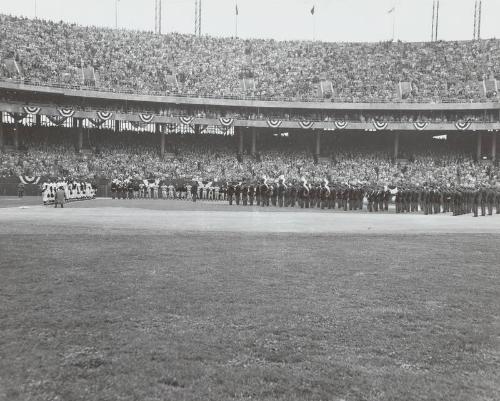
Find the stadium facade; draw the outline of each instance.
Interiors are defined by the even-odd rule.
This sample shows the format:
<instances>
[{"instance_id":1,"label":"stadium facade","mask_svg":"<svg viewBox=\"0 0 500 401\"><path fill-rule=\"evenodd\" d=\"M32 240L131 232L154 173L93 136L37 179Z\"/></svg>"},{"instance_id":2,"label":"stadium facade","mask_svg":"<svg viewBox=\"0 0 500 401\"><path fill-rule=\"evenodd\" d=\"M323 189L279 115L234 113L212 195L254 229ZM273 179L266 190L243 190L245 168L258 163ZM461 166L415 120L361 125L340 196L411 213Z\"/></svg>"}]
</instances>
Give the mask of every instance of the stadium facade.
<instances>
[{"instance_id":1,"label":"stadium facade","mask_svg":"<svg viewBox=\"0 0 500 401\"><path fill-rule=\"evenodd\" d=\"M5 81L0 83L2 122L0 130L0 147L6 145L6 136L11 136L13 145L18 146L16 125L31 126L41 126L48 116L50 125L64 127L77 132L78 143L81 148L83 129L88 128L122 130L144 130L157 133L160 153L164 153L165 135L177 132L188 126L194 133L212 132L240 136L238 153L243 153L244 141L251 144L252 153L256 152L256 134L269 134L281 130L299 130L310 133L317 155L321 155L321 137L344 131L377 132L393 136L394 158L398 158L400 133L420 135L442 133L458 133L474 137L476 143L475 152L477 160L484 158L496 162L497 137L500 130L500 102L480 103L338 103L322 101L302 102L170 96L157 96L38 86ZM401 120L412 120L406 116L417 114L425 117L422 121L394 121L394 116L400 116ZM252 119L237 118L231 115L253 115ZM366 119L365 114L376 114L376 119ZM228 117L210 118L207 114L223 115ZM318 115L324 116L321 120L316 119ZM429 121L436 117L441 121Z\"/></svg>"}]
</instances>

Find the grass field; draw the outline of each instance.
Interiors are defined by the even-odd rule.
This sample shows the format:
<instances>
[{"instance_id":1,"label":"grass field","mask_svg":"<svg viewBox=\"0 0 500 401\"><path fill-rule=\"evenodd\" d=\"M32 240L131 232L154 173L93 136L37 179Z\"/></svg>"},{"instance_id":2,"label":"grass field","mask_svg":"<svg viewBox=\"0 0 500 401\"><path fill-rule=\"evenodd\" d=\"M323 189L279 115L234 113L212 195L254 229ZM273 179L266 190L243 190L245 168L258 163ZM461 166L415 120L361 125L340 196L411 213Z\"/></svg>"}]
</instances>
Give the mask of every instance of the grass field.
<instances>
[{"instance_id":1,"label":"grass field","mask_svg":"<svg viewBox=\"0 0 500 401\"><path fill-rule=\"evenodd\" d=\"M0 200L0 400L325 400L442 400L465 401L500 400L500 217L403 216L344 213L234 209L222 205L190 204L186 202L98 200L69 205L63 210L37 206L25 199L21 210L14 201Z\"/></svg>"}]
</instances>

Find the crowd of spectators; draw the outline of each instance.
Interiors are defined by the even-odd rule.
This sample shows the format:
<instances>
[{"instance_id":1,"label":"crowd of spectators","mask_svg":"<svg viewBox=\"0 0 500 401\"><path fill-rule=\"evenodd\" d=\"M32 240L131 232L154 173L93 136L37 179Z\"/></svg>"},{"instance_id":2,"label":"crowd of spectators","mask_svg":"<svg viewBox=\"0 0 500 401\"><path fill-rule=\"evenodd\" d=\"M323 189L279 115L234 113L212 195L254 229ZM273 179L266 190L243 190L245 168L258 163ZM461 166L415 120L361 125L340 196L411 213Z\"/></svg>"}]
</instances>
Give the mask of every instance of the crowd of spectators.
<instances>
[{"instance_id":1,"label":"crowd of spectators","mask_svg":"<svg viewBox=\"0 0 500 401\"><path fill-rule=\"evenodd\" d=\"M0 15L0 78L22 79L32 83L82 86L88 78L88 70L94 83L100 89L121 92L160 94L176 94L190 96L252 96L271 99L293 99L312 100L326 94L319 91L319 82L332 82L331 100L346 102L384 102L405 100L420 102L468 102L489 100L483 89L483 79L495 79L500 73L500 40L489 40L419 43L388 42L376 43L335 43L303 41L249 40L234 38L221 38L174 33L162 35L139 31L110 29ZM255 84L245 91L241 87L241 78L251 79ZM404 94L398 90L399 82L410 83ZM15 60L17 64L6 64L6 60ZM497 93L488 94L496 98Z\"/></svg>"},{"instance_id":2,"label":"crowd of spectators","mask_svg":"<svg viewBox=\"0 0 500 401\"><path fill-rule=\"evenodd\" d=\"M354 140L334 143L332 152L318 159L299 139L294 140L270 139L261 144L261 149L255 157L248 154L237 155L237 138L211 135L168 135L165 157L160 156L156 137L152 134L102 132L104 131L90 131L85 141L88 149L81 153L75 152L74 144L51 136L51 140L47 140L47 136L30 133L23 136L22 141L25 151L0 153L0 177L26 175L91 181L102 178L110 180L119 177L142 179L160 179L164 181L188 181L192 180L225 182L258 181L264 176L272 180L282 175L288 180L300 180L303 176L310 182L319 182L326 178L329 182L346 183L369 183L388 185L408 184L417 185L428 183L444 185L458 182L463 185L495 182L500 174L499 168L489 164L474 161L472 155L461 148L460 142L429 148L416 146L406 153L403 160L392 160L389 150L380 145L355 146Z\"/></svg>"}]
</instances>

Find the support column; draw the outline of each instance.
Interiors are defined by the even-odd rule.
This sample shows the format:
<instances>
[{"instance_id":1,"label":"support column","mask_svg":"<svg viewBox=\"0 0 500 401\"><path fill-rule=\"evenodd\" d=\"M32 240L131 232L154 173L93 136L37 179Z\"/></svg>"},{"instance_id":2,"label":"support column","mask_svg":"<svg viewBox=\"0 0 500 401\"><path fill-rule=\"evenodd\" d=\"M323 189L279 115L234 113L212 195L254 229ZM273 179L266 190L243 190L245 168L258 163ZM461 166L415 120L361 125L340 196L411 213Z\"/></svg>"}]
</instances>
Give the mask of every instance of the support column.
<instances>
[{"instance_id":1,"label":"support column","mask_svg":"<svg viewBox=\"0 0 500 401\"><path fill-rule=\"evenodd\" d=\"M478 133L477 136L477 145L476 154L476 158L478 161L481 160L482 148L482 133Z\"/></svg>"},{"instance_id":2,"label":"support column","mask_svg":"<svg viewBox=\"0 0 500 401\"><path fill-rule=\"evenodd\" d=\"M492 140L491 157L493 162L497 161L496 160L496 156L497 138L497 134L498 133L494 132L492 134Z\"/></svg>"},{"instance_id":3,"label":"support column","mask_svg":"<svg viewBox=\"0 0 500 401\"><path fill-rule=\"evenodd\" d=\"M319 157L321 153L321 136L320 131L317 131L316 134L315 152L316 157Z\"/></svg>"},{"instance_id":4,"label":"support column","mask_svg":"<svg viewBox=\"0 0 500 401\"><path fill-rule=\"evenodd\" d=\"M165 152L165 137L164 133L161 132L161 128L159 123L156 123L155 128L155 132L160 135L160 155L163 159Z\"/></svg>"},{"instance_id":5,"label":"support column","mask_svg":"<svg viewBox=\"0 0 500 401\"><path fill-rule=\"evenodd\" d=\"M3 149L4 144L4 140L3 131L4 133L3 126L3 115L1 111L0 112L0 150Z\"/></svg>"},{"instance_id":6,"label":"support column","mask_svg":"<svg viewBox=\"0 0 500 401\"><path fill-rule=\"evenodd\" d=\"M14 133L13 140L15 149L18 150L19 146L19 124L16 122L14 129Z\"/></svg>"},{"instance_id":7,"label":"support column","mask_svg":"<svg viewBox=\"0 0 500 401\"><path fill-rule=\"evenodd\" d=\"M253 127L251 133L252 138L251 147L251 152L252 156L255 156L256 152L256 129L257 128Z\"/></svg>"},{"instance_id":8,"label":"support column","mask_svg":"<svg viewBox=\"0 0 500 401\"><path fill-rule=\"evenodd\" d=\"M242 155L243 153L243 148L244 142L243 133L241 129L238 129L239 133L238 132L239 139L238 154Z\"/></svg>"},{"instance_id":9,"label":"support column","mask_svg":"<svg viewBox=\"0 0 500 401\"><path fill-rule=\"evenodd\" d=\"M83 148L83 125L81 120L80 119L78 130L78 148L78 152L81 152Z\"/></svg>"},{"instance_id":10,"label":"support column","mask_svg":"<svg viewBox=\"0 0 500 401\"><path fill-rule=\"evenodd\" d=\"M396 132L394 138L394 152L393 157L394 155L394 160L397 160L399 156L399 145L400 133L398 132Z\"/></svg>"}]
</instances>

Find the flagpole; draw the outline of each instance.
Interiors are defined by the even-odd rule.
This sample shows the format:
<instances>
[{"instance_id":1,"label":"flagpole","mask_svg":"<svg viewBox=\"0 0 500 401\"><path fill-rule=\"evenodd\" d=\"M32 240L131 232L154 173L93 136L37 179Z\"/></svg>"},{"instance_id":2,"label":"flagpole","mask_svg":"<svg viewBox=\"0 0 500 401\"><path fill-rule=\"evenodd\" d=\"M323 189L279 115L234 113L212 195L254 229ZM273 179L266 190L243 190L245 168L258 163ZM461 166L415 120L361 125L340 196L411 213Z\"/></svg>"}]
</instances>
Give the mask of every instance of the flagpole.
<instances>
[{"instance_id":1,"label":"flagpole","mask_svg":"<svg viewBox=\"0 0 500 401\"><path fill-rule=\"evenodd\" d=\"M313 41L315 41L315 31L316 29L315 27L316 23L315 25L316 20L315 13L313 16Z\"/></svg>"},{"instance_id":2,"label":"flagpole","mask_svg":"<svg viewBox=\"0 0 500 401\"><path fill-rule=\"evenodd\" d=\"M316 15L315 4L314 4L312 9L313 27L313 33L312 37L314 43L315 40L316 34Z\"/></svg>"}]
</instances>

